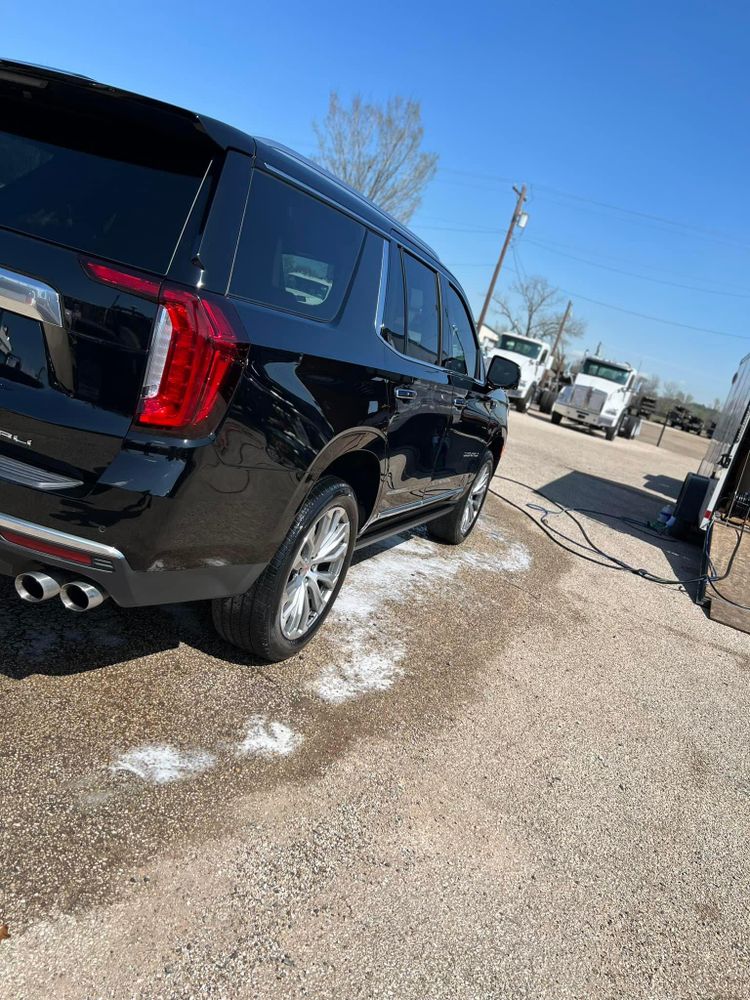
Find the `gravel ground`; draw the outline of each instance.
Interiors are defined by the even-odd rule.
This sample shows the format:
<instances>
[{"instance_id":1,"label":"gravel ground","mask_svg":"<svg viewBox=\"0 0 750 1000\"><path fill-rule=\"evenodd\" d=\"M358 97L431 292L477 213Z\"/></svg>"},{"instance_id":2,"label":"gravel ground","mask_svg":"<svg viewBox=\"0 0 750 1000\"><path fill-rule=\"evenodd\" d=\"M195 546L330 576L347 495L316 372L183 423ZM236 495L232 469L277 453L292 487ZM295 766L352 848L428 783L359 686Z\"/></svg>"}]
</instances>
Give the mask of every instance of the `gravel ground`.
<instances>
[{"instance_id":1,"label":"gravel ground","mask_svg":"<svg viewBox=\"0 0 750 1000\"><path fill-rule=\"evenodd\" d=\"M750 881L750 639L710 621L683 591L591 565L553 545L522 513L491 495L477 531L460 550L436 545L419 532L359 555L329 626L304 654L285 665L260 667L213 638L205 607L197 605L123 612L110 605L75 619L57 606L21 606L7 581L1 584L0 750L3 777L0 914L11 935L0 943L0 995L11 998L431 998L592 998L736 1000L750 996L748 885ZM501 473L537 486L563 503L652 520L698 462L707 442L670 430L657 451L653 426L637 442L611 442L532 414L514 416ZM595 515L586 524L597 544L636 565L687 582L699 572L698 549L645 536L631 526ZM522 506L536 499L521 487L496 478L492 487Z\"/></svg>"}]
</instances>

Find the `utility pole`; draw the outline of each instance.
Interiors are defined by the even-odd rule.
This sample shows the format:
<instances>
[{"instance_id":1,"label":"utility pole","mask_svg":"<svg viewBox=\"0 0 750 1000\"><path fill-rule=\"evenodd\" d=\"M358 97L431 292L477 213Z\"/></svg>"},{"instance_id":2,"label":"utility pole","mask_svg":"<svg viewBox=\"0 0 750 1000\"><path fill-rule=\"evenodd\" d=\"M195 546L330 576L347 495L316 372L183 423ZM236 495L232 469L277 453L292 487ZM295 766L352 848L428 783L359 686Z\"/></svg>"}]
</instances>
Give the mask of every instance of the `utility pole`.
<instances>
[{"instance_id":1,"label":"utility pole","mask_svg":"<svg viewBox=\"0 0 750 1000\"><path fill-rule=\"evenodd\" d=\"M569 300L565 311L560 323L558 331L551 352L553 359L557 357L558 350L564 330L570 315L572 308L572 301Z\"/></svg>"},{"instance_id":2,"label":"utility pole","mask_svg":"<svg viewBox=\"0 0 750 1000\"><path fill-rule=\"evenodd\" d=\"M669 415L669 409L665 412L664 421L658 439L656 447L660 447L665 431L667 427Z\"/></svg>"},{"instance_id":3,"label":"utility pole","mask_svg":"<svg viewBox=\"0 0 750 1000\"><path fill-rule=\"evenodd\" d=\"M477 332L480 333L486 317L492 298L497 280L514 231L522 215L522 210L527 194L527 188L524 183L519 191L514 185L513 189L517 196L517 201L500 253L482 308L477 325Z\"/></svg>"}]
</instances>

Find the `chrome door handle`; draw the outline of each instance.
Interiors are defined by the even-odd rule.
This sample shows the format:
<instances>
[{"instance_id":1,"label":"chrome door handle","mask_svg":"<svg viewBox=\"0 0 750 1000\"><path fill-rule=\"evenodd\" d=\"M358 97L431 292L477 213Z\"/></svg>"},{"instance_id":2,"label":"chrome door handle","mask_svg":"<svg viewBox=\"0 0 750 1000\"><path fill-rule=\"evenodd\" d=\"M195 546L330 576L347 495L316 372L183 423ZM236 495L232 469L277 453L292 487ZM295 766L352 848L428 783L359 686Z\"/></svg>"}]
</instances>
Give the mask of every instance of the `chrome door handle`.
<instances>
[{"instance_id":1,"label":"chrome door handle","mask_svg":"<svg viewBox=\"0 0 750 1000\"><path fill-rule=\"evenodd\" d=\"M462 409L466 406L467 400L463 397L455 397L453 400L453 405L455 408Z\"/></svg>"},{"instance_id":2,"label":"chrome door handle","mask_svg":"<svg viewBox=\"0 0 750 1000\"><path fill-rule=\"evenodd\" d=\"M415 390L411 389L403 388L395 388L395 396L399 399L412 399L416 398L417 394Z\"/></svg>"}]
</instances>

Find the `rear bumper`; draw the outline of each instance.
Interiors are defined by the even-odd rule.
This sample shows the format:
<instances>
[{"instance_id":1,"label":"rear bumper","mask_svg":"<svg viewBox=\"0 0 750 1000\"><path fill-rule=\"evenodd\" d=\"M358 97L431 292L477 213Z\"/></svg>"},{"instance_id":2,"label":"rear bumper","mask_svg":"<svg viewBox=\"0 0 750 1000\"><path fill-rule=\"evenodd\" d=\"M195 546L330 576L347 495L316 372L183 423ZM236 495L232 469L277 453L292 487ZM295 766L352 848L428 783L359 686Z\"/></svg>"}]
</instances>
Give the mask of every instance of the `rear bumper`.
<instances>
[{"instance_id":1,"label":"rear bumper","mask_svg":"<svg viewBox=\"0 0 750 1000\"><path fill-rule=\"evenodd\" d=\"M555 402L552 411L558 413L566 418L581 424L594 427L607 428L613 427L619 417L616 415L612 416L581 409L559 402Z\"/></svg>"},{"instance_id":2,"label":"rear bumper","mask_svg":"<svg viewBox=\"0 0 750 1000\"><path fill-rule=\"evenodd\" d=\"M38 569L53 569L66 578L92 581L109 594L117 604L126 607L175 603L236 595L248 589L261 573L265 564L226 564L217 559L202 565L179 570L153 569L147 572L134 570L119 549L83 537L49 528L36 523L0 513L0 574L14 577L23 572ZM35 545L68 549L69 556L34 550ZM10 540L6 535L27 540L26 544ZM85 557L91 562L81 563L80 559Z\"/></svg>"}]
</instances>

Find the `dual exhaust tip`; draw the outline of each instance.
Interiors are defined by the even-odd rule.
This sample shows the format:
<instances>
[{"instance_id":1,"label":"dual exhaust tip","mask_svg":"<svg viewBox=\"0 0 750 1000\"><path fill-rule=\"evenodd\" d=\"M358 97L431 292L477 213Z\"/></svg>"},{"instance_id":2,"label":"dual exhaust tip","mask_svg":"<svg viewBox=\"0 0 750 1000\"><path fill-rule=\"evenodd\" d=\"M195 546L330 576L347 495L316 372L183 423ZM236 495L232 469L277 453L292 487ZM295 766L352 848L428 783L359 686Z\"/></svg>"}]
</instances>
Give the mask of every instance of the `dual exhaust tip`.
<instances>
[{"instance_id":1,"label":"dual exhaust tip","mask_svg":"<svg viewBox=\"0 0 750 1000\"><path fill-rule=\"evenodd\" d=\"M107 598L108 594L91 582L76 580L62 583L49 574L42 572L26 572L15 577L15 589L22 600L31 603L40 603L54 597L59 596L64 606L69 610L77 612L88 611L102 604Z\"/></svg>"}]
</instances>

